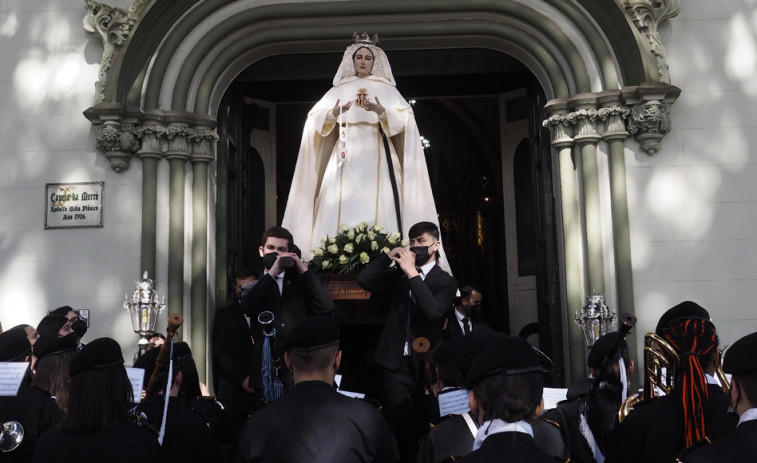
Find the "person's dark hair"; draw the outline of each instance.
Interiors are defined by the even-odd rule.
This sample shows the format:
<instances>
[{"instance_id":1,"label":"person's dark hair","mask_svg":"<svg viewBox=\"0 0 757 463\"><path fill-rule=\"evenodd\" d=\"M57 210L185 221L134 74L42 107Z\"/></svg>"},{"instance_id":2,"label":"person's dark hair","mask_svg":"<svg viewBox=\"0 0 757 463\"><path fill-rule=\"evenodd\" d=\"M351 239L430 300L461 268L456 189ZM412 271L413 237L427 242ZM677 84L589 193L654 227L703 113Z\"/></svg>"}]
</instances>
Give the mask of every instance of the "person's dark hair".
<instances>
[{"instance_id":1,"label":"person's dark hair","mask_svg":"<svg viewBox=\"0 0 757 463\"><path fill-rule=\"evenodd\" d=\"M480 289L472 285L468 284L466 284L459 288L461 298L467 298L471 296L472 292L476 292L481 293Z\"/></svg>"},{"instance_id":2,"label":"person's dark hair","mask_svg":"<svg viewBox=\"0 0 757 463\"><path fill-rule=\"evenodd\" d=\"M748 402L750 403L753 409L757 404L757 372L741 375L734 375L733 377L738 383L739 387L743 394L745 394Z\"/></svg>"},{"instance_id":3,"label":"person's dark hair","mask_svg":"<svg viewBox=\"0 0 757 463\"><path fill-rule=\"evenodd\" d=\"M321 349L313 350L290 349L289 351L293 369L302 373L310 373L326 371L332 364L334 357L339 349L339 345L333 345Z\"/></svg>"},{"instance_id":4,"label":"person's dark hair","mask_svg":"<svg viewBox=\"0 0 757 463\"><path fill-rule=\"evenodd\" d=\"M148 341L153 339L155 338L159 338L164 340L167 338L163 334L158 332L153 332L148 338L147 337Z\"/></svg>"},{"instance_id":5,"label":"person's dark hair","mask_svg":"<svg viewBox=\"0 0 757 463\"><path fill-rule=\"evenodd\" d=\"M69 312L71 312L75 310L70 306L66 305L57 308L50 313L60 315L67 316Z\"/></svg>"},{"instance_id":6,"label":"person's dark hair","mask_svg":"<svg viewBox=\"0 0 757 463\"><path fill-rule=\"evenodd\" d=\"M261 238L261 246L265 246L266 242L269 237L284 239L288 240L288 250L292 249L294 244L292 234L286 229L277 225L266 230L263 234Z\"/></svg>"},{"instance_id":7,"label":"person's dark hair","mask_svg":"<svg viewBox=\"0 0 757 463\"><path fill-rule=\"evenodd\" d=\"M709 396L704 368L711 361L713 355L718 355L718 349L719 339L717 335L715 326L709 320L700 318L681 318L662 328L661 332L663 339L671 345L680 358L679 369L677 373L674 391L679 398L683 414L684 430L683 438L685 446L689 447L707 437L711 437L713 425L711 419Z\"/></svg>"},{"instance_id":8,"label":"person's dark hair","mask_svg":"<svg viewBox=\"0 0 757 463\"><path fill-rule=\"evenodd\" d=\"M501 374L488 376L473 386L473 391L483 411L485 420L500 419L510 423L533 418L535 411L541 402L543 391L543 372L538 372L509 375Z\"/></svg>"},{"instance_id":9,"label":"person's dark hair","mask_svg":"<svg viewBox=\"0 0 757 463\"><path fill-rule=\"evenodd\" d=\"M64 413L68 413L69 391L69 367L72 359L77 354L76 350L71 351L46 355L38 359L35 365L35 370L33 376L33 386L54 395L58 406Z\"/></svg>"},{"instance_id":10,"label":"person's dark hair","mask_svg":"<svg viewBox=\"0 0 757 463\"><path fill-rule=\"evenodd\" d=\"M244 280L253 277L258 280L259 276L259 273L255 271L243 266L238 269L235 274L235 279ZM263 243L264 244L265 240Z\"/></svg>"},{"instance_id":11,"label":"person's dark hair","mask_svg":"<svg viewBox=\"0 0 757 463\"><path fill-rule=\"evenodd\" d=\"M58 331L69 321L64 315L56 314L51 314L44 317L37 326L37 331L40 337L47 336L54 337L58 337Z\"/></svg>"},{"instance_id":12,"label":"person's dark hair","mask_svg":"<svg viewBox=\"0 0 757 463\"><path fill-rule=\"evenodd\" d=\"M438 373L438 379L442 381L443 385L446 387L464 387L464 376L462 372L457 368L451 367L444 365L440 364L436 364L437 369Z\"/></svg>"},{"instance_id":13,"label":"person's dark hair","mask_svg":"<svg viewBox=\"0 0 757 463\"><path fill-rule=\"evenodd\" d=\"M130 422L129 408L133 400L133 391L125 369L123 365L88 369L71 377L69 393L68 412L59 425L61 430L73 432L95 432L114 429L124 423Z\"/></svg>"},{"instance_id":14,"label":"person's dark hair","mask_svg":"<svg viewBox=\"0 0 757 463\"><path fill-rule=\"evenodd\" d=\"M434 237L437 241L440 239L440 235L438 227L434 223L425 221L414 224L409 230L408 234L408 238L412 239L420 236L425 233L427 233Z\"/></svg>"}]
</instances>

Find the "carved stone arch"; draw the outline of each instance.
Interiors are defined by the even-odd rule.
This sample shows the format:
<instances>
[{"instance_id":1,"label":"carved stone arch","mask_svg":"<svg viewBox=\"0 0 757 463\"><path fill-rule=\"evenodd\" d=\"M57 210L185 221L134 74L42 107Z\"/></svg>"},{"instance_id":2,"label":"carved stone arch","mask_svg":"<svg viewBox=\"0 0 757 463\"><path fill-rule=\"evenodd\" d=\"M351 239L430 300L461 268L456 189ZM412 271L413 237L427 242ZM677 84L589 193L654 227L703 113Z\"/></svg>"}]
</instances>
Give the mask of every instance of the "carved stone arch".
<instances>
[{"instance_id":1,"label":"carved stone arch","mask_svg":"<svg viewBox=\"0 0 757 463\"><path fill-rule=\"evenodd\" d=\"M270 56L298 52L330 52L343 50L345 38L358 30L369 29L383 36L386 49L487 48L515 57L533 73L547 97L545 126L551 129L555 163L559 165L563 234L563 260L567 308L580 307L588 291L604 291L608 273L615 280L618 306L629 312L633 305L623 149L632 133L645 152L654 153L670 127L669 110L680 91L670 84L657 27L661 21L678 13L678 0L475 0L391 1L284 2L273 0L200 0L176 2L137 0L127 11L86 0L85 29L102 39L104 48L96 104L85 112L97 134L97 149L107 156L115 170L125 170L135 156L143 162L142 268L155 274L157 237L155 199L159 189L168 191L170 205L168 243L168 308L181 311L186 284L191 288L191 317L187 317L193 348L204 351L208 270L208 164L214 160L215 116L222 95L237 75L253 63ZM599 214L599 184L610 182L612 219L608 224ZM158 162L170 164L169 185L157 184ZM614 259L607 260L601 237L603 229L612 236ZM611 177L599 179L597 163L604 149ZM583 353L580 337L571 337L571 352ZM184 230L184 215L192 210L192 230ZM191 183L190 207L184 205L184 186ZM187 249L192 254L189 272L185 272L184 255ZM189 162L193 176L184 176Z\"/></svg>"}]
</instances>

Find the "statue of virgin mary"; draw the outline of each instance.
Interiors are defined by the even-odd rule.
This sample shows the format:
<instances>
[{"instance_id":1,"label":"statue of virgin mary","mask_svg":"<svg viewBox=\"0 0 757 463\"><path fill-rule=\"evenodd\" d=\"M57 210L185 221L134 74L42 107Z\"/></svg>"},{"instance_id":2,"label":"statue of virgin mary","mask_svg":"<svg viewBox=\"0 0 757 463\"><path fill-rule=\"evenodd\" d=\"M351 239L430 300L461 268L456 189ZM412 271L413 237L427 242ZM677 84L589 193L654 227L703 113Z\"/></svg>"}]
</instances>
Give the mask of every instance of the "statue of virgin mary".
<instances>
[{"instance_id":1,"label":"statue of virgin mary","mask_svg":"<svg viewBox=\"0 0 757 463\"><path fill-rule=\"evenodd\" d=\"M412 108L398 91L387 56L366 33L361 36L354 35L355 43L347 47L333 82L333 86L309 112L304 128L297 162L282 225L292 233L296 244L303 250L303 260L310 260L314 249L320 245L323 238L336 235L341 225L352 227L363 221L370 225L381 225L388 233L401 232L406 239L409 228L415 223L429 221L439 225L422 143Z\"/></svg>"}]
</instances>

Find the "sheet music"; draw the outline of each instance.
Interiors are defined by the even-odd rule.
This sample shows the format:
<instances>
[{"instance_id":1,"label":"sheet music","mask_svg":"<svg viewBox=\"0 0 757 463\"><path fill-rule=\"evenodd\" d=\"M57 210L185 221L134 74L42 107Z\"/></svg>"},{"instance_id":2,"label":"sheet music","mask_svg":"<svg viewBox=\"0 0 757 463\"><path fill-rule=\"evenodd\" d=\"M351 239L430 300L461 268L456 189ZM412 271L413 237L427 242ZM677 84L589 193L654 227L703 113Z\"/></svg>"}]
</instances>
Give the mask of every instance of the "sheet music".
<instances>
[{"instance_id":1,"label":"sheet music","mask_svg":"<svg viewBox=\"0 0 757 463\"><path fill-rule=\"evenodd\" d=\"M20 387L29 364L29 362L0 362L0 396L16 396Z\"/></svg>"},{"instance_id":2,"label":"sheet music","mask_svg":"<svg viewBox=\"0 0 757 463\"><path fill-rule=\"evenodd\" d=\"M469 411L468 392L466 389L451 389L449 390L445 390L439 393L438 398L440 416L444 416L450 414L459 415Z\"/></svg>"},{"instance_id":3,"label":"sheet music","mask_svg":"<svg viewBox=\"0 0 757 463\"><path fill-rule=\"evenodd\" d=\"M567 399L567 388L549 388L545 387L543 390L544 410L548 410L556 407L558 402L562 401Z\"/></svg>"},{"instance_id":4,"label":"sheet music","mask_svg":"<svg viewBox=\"0 0 757 463\"><path fill-rule=\"evenodd\" d=\"M128 377L132 385L133 392L134 398L134 403L140 403L142 393L145 370L140 368L125 367Z\"/></svg>"}]
</instances>

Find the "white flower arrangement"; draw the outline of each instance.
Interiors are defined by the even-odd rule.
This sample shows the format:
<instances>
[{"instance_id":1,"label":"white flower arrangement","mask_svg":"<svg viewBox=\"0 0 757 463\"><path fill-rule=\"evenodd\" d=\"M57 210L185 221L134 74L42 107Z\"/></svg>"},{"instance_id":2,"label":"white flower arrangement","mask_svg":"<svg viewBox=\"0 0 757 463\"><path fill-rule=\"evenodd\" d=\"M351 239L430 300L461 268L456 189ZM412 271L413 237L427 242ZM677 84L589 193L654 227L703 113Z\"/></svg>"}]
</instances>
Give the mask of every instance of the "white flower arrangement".
<instances>
[{"instance_id":1,"label":"white flower arrangement","mask_svg":"<svg viewBox=\"0 0 757 463\"><path fill-rule=\"evenodd\" d=\"M340 226L337 235L332 237L326 236L321 241L323 245L313 250L314 257L308 264L310 269L315 271L323 280L333 275L353 275L358 273L368 265L375 258L397 246L407 246L402 240L399 232L389 233L385 232L383 227L377 225L369 227L365 222L361 222L354 227Z\"/></svg>"}]
</instances>

